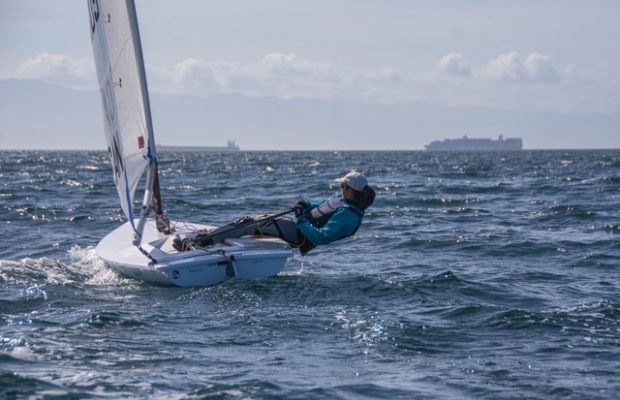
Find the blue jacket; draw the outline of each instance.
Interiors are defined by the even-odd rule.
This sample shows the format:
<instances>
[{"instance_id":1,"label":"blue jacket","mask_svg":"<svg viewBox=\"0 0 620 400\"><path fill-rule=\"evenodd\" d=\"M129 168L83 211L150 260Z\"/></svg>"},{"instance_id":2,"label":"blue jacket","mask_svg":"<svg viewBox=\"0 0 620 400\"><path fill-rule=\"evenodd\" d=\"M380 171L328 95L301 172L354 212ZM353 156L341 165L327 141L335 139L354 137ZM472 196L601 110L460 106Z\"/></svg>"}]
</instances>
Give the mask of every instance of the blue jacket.
<instances>
[{"instance_id":1,"label":"blue jacket","mask_svg":"<svg viewBox=\"0 0 620 400\"><path fill-rule=\"evenodd\" d=\"M345 204L332 215L324 226L318 227L314 225L304 216L302 216L296 219L297 228L314 246L326 244L354 234L360 225L364 214L364 211L352 204L344 203ZM307 215L311 210L318 207L325 202L320 203L310 203L310 207L306 209L304 215Z\"/></svg>"}]
</instances>

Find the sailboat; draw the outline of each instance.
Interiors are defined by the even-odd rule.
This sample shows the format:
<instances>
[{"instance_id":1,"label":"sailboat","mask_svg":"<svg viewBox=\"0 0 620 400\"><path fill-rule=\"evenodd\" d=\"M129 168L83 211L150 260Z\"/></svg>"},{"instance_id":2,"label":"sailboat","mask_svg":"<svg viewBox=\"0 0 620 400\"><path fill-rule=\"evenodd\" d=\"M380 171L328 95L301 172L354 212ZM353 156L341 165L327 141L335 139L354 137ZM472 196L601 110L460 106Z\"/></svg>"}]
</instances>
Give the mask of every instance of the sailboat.
<instances>
[{"instance_id":1,"label":"sailboat","mask_svg":"<svg viewBox=\"0 0 620 400\"><path fill-rule=\"evenodd\" d=\"M196 230L205 232L217 228L213 226L169 220L162 205L159 181L158 161L152 123L147 84L134 0L87 0L90 20L90 32L102 102L105 133L113 171L113 176L121 207L128 221L104 237L96 247L97 253L107 266L128 277L159 284L182 286L206 286L218 284L230 278L253 279L268 277L279 273L293 252L287 244L279 239L250 236L226 240L213 246L178 252L173 245L173 239L191 236ZM140 184L144 185L142 203L136 207L134 197Z\"/></svg>"}]
</instances>

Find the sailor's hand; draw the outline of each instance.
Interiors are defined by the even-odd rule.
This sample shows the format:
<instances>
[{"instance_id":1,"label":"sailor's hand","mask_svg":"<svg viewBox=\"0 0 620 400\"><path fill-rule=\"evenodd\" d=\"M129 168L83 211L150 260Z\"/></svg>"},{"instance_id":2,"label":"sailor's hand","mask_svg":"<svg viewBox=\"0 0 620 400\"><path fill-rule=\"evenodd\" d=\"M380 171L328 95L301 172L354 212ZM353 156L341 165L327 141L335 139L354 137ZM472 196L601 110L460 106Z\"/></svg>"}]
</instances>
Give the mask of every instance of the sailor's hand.
<instances>
[{"instance_id":1,"label":"sailor's hand","mask_svg":"<svg viewBox=\"0 0 620 400\"><path fill-rule=\"evenodd\" d=\"M309 208L310 204L305 200L302 199L297 201L290 207L294 210L295 216L296 218L302 217L305 213L305 211Z\"/></svg>"},{"instance_id":2,"label":"sailor's hand","mask_svg":"<svg viewBox=\"0 0 620 400\"><path fill-rule=\"evenodd\" d=\"M243 225L251 223L256 221L254 217L248 216L242 216L244 217L237 218L233 223L233 225Z\"/></svg>"},{"instance_id":3,"label":"sailor's hand","mask_svg":"<svg viewBox=\"0 0 620 400\"><path fill-rule=\"evenodd\" d=\"M310 206L310 203L307 201L303 199L299 199L301 200L297 200L291 207L292 209L297 210L302 210L302 211L306 209Z\"/></svg>"}]
</instances>

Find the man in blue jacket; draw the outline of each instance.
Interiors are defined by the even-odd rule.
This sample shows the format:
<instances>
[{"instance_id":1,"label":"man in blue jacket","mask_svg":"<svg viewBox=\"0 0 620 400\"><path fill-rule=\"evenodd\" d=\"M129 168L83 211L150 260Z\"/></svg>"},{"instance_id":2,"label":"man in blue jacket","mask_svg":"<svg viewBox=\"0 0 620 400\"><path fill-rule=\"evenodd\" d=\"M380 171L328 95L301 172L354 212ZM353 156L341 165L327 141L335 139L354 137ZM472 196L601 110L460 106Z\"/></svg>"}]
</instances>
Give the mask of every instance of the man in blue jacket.
<instances>
[{"instance_id":1,"label":"man in blue jacket","mask_svg":"<svg viewBox=\"0 0 620 400\"><path fill-rule=\"evenodd\" d=\"M366 177L359 172L353 171L336 180L341 184L341 195L324 201L320 203L311 203L304 200L297 201L292 207L295 213L295 218L262 216L254 218L246 217L238 220L234 223L204 234L200 234L189 240L175 241L175 247L179 250L190 250L194 247L205 247L232 238L248 235L258 235L276 237L284 240L292 246L300 249L301 254L305 254L317 246L327 244L354 235L361 224L364 214L364 210L372 204L374 200L375 192L368 184Z\"/></svg>"}]
</instances>

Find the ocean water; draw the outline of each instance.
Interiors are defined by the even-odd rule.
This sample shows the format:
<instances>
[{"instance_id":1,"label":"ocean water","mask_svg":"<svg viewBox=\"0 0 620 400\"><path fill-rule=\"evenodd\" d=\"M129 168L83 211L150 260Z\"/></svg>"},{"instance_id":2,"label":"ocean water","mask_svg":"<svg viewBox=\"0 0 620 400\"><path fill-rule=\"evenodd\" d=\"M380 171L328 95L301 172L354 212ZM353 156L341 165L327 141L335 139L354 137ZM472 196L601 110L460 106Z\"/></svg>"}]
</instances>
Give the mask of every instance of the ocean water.
<instances>
[{"instance_id":1,"label":"ocean water","mask_svg":"<svg viewBox=\"0 0 620 400\"><path fill-rule=\"evenodd\" d=\"M0 398L347 399L620 399L620 151L531 151L499 153L358 152L317 152L161 153L161 175L164 205L172 218L221 225L243 215L282 210L298 198L324 199L339 191L333 179L353 168L364 171L379 193L356 236L315 250L305 257L295 256L279 276L259 281L231 281L209 288L178 288L149 285L121 277L106 268L93 251L99 239L124 221L112 184L111 169L105 152L63 152L1 151L0 162Z\"/></svg>"}]
</instances>

